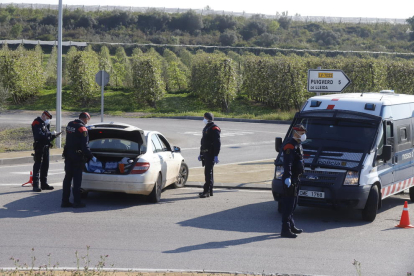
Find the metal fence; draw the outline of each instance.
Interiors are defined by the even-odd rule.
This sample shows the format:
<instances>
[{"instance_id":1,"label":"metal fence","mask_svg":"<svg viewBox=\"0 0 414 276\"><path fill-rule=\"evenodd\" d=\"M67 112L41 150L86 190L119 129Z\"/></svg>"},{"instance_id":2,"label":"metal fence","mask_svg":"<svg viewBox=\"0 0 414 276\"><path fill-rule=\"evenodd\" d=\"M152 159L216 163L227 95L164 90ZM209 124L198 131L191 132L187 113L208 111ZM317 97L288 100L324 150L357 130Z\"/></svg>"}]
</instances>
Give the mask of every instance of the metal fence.
<instances>
[{"instance_id":1,"label":"metal fence","mask_svg":"<svg viewBox=\"0 0 414 276\"><path fill-rule=\"evenodd\" d=\"M352 17L336 17L314 16L302 16L297 15L293 16L286 16L294 21L309 22L339 23L355 23L374 24L378 23L401 24L407 24L406 19L378 18ZM170 8L142 7L113 6L85 5L64 5L64 9L73 10L80 9L86 11L113 11L117 10L122 11L140 12L159 11L169 13L183 13L189 11L190 9ZM12 5L20 8L43 9L48 9L57 10L59 5L43 4L6 3L0 3L0 9ZM191 9L197 13L204 15L213 14L218 14L238 16L250 17L258 14L223 11L208 9ZM283 16L275 12L275 15L263 14L262 17L270 19L277 19Z\"/></svg>"}]
</instances>

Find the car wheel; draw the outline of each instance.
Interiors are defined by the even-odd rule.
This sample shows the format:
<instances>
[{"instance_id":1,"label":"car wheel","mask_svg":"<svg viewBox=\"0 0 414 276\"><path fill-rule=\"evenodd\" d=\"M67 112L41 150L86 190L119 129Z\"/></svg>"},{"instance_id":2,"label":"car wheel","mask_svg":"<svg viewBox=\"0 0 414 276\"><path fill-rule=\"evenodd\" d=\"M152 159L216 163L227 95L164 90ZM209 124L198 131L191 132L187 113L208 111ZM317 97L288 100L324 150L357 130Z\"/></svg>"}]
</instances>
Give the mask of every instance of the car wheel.
<instances>
[{"instance_id":1,"label":"car wheel","mask_svg":"<svg viewBox=\"0 0 414 276\"><path fill-rule=\"evenodd\" d=\"M414 202L414 187L411 187L409 190L409 195L412 202Z\"/></svg>"},{"instance_id":2,"label":"car wheel","mask_svg":"<svg viewBox=\"0 0 414 276\"><path fill-rule=\"evenodd\" d=\"M149 201L153 203L157 203L159 202L161 198L162 186L162 178L161 173L160 173L152 191L149 196Z\"/></svg>"},{"instance_id":3,"label":"car wheel","mask_svg":"<svg viewBox=\"0 0 414 276\"><path fill-rule=\"evenodd\" d=\"M187 181L189 174L189 172L188 167L186 163L182 162L180 168L177 178L177 180L174 184L175 189L176 188L180 188L184 187Z\"/></svg>"},{"instance_id":4,"label":"car wheel","mask_svg":"<svg viewBox=\"0 0 414 276\"><path fill-rule=\"evenodd\" d=\"M83 200L84 199L88 197L88 193L90 192L84 190L84 189L81 188L80 191L80 196Z\"/></svg>"},{"instance_id":5,"label":"car wheel","mask_svg":"<svg viewBox=\"0 0 414 276\"><path fill-rule=\"evenodd\" d=\"M379 198L379 194L377 185L373 185L368 196L368 197L365 208L362 211L362 216L363 220L371 222L375 220L378 208Z\"/></svg>"}]
</instances>

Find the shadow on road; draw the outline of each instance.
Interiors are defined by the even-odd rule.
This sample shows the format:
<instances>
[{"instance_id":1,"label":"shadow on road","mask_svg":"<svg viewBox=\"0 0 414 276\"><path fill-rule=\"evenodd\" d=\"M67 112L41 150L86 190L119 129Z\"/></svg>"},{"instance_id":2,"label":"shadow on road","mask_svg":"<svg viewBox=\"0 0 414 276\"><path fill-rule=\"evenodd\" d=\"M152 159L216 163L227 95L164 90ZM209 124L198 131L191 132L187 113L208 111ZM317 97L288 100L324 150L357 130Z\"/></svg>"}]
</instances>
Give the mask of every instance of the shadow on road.
<instances>
[{"instance_id":1,"label":"shadow on road","mask_svg":"<svg viewBox=\"0 0 414 276\"><path fill-rule=\"evenodd\" d=\"M266 233L279 233L281 228L281 215L277 211L277 203L273 201L267 201L267 202L245 205L220 212L180 222L179 225L186 227L191 227L215 230L226 231ZM298 206L294 214L296 223L299 228L304 228L305 233L314 233L339 228L360 226L370 223L362 220L361 210L339 210ZM384 200L382 208L379 210L379 214L397 206L403 206L405 200L407 200L407 196L398 196L398 195Z\"/></svg>"},{"instance_id":2,"label":"shadow on road","mask_svg":"<svg viewBox=\"0 0 414 276\"><path fill-rule=\"evenodd\" d=\"M79 213L83 213L107 211L129 208L135 206L153 204L148 202L146 196L117 193L99 193L90 192L88 198L83 200L86 204L86 208L60 208L61 202L62 190L60 189L49 191L43 191L39 193L32 192L31 187L24 191L22 190L4 193L1 193L0 196L8 195L9 197L13 197L13 194L20 194L18 199L2 205L0 205L0 219L5 218L22 218L49 215L51 214L68 212ZM27 197L21 198L21 193L27 193Z\"/></svg>"},{"instance_id":3,"label":"shadow on road","mask_svg":"<svg viewBox=\"0 0 414 276\"><path fill-rule=\"evenodd\" d=\"M247 244L255 242L259 242L272 239L280 238L280 234L269 234L267 235L263 235L259 236L240 239L232 240L217 242L209 242L202 244L182 247L174 250L165 251L162 253L181 253L193 251L198 250L213 249L217 249L228 248L232 246Z\"/></svg>"}]
</instances>

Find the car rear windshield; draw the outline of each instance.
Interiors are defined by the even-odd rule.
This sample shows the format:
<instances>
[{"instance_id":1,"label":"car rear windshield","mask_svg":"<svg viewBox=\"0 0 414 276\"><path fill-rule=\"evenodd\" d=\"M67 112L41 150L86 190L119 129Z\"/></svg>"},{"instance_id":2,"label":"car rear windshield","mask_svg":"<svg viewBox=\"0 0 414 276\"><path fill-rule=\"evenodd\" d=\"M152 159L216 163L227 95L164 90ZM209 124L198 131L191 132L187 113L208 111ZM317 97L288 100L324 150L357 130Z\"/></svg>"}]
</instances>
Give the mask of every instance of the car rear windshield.
<instances>
[{"instance_id":1,"label":"car rear windshield","mask_svg":"<svg viewBox=\"0 0 414 276\"><path fill-rule=\"evenodd\" d=\"M108 138L104 139L99 139L91 141L90 141L89 145L92 151L106 152L123 153L136 153L138 154L140 149L140 145L137 143L132 141L121 139L111 138Z\"/></svg>"}]
</instances>

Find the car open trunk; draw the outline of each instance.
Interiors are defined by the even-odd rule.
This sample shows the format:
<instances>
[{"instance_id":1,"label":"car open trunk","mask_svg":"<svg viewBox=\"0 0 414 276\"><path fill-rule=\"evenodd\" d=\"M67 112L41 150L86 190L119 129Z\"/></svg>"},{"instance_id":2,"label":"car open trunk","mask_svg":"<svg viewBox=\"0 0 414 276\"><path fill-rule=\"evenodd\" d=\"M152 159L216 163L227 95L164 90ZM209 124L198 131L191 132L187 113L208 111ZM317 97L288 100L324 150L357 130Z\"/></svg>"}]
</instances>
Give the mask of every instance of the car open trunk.
<instances>
[{"instance_id":1,"label":"car open trunk","mask_svg":"<svg viewBox=\"0 0 414 276\"><path fill-rule=\"evenodd\" d=\"M130 173L139 157L146 150L144 131L138 128L127 125L116 123L107 124L102 123L91 126L89 132L90 141L89 145L93 154L98 160L98 162L89 161L85 167L85 170L90 173L109 174L128 174Z\"/></svg>"}]
</instances>

